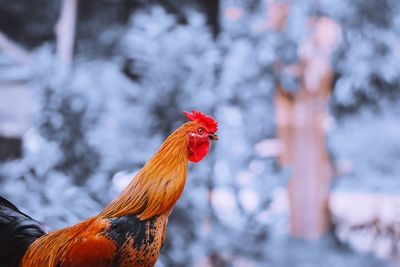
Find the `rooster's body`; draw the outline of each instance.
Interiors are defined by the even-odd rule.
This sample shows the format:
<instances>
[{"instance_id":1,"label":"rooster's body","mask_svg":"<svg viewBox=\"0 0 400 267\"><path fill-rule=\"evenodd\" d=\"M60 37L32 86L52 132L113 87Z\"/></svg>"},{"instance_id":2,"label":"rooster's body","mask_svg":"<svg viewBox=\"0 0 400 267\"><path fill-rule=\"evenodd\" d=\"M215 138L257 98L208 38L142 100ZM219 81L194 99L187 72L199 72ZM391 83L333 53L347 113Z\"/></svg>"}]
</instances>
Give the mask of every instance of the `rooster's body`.
<instances>
[{"instance_id":1,"label":"rooster's body","mask_svg":"<svg viewBox=\"0 0 400 267\"><path fill-rule=\"evenodd\" d=\"M25 255L22 266L51 266L74 267L97 266L101 267L116 266L153 266L156 261L165 236L165 229L168 215L164 214L145 220L141 220L135 215L127 215L115 218L101 219L94 217L71 227L59 230L43 236L35 242Z\"/></svg>"},{"instance_id":2,"label":"rooster's body","mask_svg":"<svg viewBox=\"0 0 400 267\"><path fill-rule=\"evenodd\" d=\"M10 267L15 266L30 267L34 266L45 267L73 267L96 266L100 267L123 266L152 266L156 263L159 252L165 239L166 225L172 209L182 192L185 184L188 160L196 162L202 159L208 152L210 139L216 140L217 125L213 119L197 111L185 114L191 121L185 124L169 136L156 153L139 172L124 191L105 208L100 214L73 226L45 234L40 225L28 216L19 212L17 208L7 201L10 207L1 208L2 203L0 198L0 248L8 242L13 242L19 237L26 238L25 242L16 242L21 253L5 252L0 251L0 266L3 266L1 261L8 263ZM27 220L32 220L35 235L29 237L23 233L11 234L6 229L11 226L17 227ZM20 218L15 220L13 216L15 212ZM6 218L3 223L1 215Z\"/></svg>"}]
</instances>

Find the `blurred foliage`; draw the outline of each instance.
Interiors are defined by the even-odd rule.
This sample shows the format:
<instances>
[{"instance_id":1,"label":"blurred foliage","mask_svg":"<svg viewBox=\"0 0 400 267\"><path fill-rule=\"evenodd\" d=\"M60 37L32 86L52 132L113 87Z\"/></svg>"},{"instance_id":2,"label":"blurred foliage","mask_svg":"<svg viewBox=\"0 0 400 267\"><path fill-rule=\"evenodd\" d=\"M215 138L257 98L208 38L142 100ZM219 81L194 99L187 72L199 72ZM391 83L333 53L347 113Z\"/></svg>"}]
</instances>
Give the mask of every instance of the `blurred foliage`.
<instances>
[{"instance_id":1,"label":"blurred foliage","mask_svg":"<svg viewBox=\"0 0 400 267\"><path fill-rule=\"evenodd\" d=\"M379 108L379 102L383 99L394 101L398 101L400 81L400 66L398 62L400 56L398 46L398 33L400 29L399 18L395 15L400 9L400 4L396 1L386 0L381 2L367 1L345 1L339 4L332 0L327 9L328 13L339 22L342 28L343 36L342 45L334 58L337 81L334 88L332 106L333 110L337 116L351 114L366 105L372 108Z\"/></svg>"}]
</instances>

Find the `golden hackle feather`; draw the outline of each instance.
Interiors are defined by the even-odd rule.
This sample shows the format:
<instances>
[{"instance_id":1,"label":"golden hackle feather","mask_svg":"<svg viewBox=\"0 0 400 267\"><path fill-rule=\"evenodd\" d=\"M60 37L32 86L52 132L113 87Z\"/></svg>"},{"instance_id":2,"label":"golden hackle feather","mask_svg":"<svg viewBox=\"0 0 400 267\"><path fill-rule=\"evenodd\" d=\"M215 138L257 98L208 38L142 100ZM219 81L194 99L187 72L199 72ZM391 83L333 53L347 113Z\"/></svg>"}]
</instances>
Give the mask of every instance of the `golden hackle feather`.
<instances>
[{"instance_id":1,"label":"golden hackle feather","mask_svg":"<svg viewBox=\"0 0 400 267\"><path fill-rule=\"evenodd\" d=\"M169 136L154 155L136 175L124 191L108 205L100 215L102 218L120 216L133 213L138 215L140 219L147 219L170 211L182 193L186 179L188 160L188 131L192 130L201 125L196 122L191 121L184 124Z\"/></svg>"}]
</instances>

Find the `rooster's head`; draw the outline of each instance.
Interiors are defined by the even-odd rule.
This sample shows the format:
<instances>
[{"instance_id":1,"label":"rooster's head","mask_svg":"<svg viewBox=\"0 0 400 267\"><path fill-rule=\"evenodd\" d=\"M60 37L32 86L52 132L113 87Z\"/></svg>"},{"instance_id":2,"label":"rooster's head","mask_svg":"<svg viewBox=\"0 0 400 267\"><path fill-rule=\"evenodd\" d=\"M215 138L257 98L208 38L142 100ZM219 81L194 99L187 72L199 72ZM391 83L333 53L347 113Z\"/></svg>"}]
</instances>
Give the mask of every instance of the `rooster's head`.
<instances>
[{"instance_id":1,"label":"rooster's head","mask_svg":"<svg viewBox=\"0 0 400 267\"><path fill-rule=\"evenodd\" d=\"M208 116L201 112L196 110L191 111L193 112L184 112L185 116L190 120L190 126L187 131L189 140L189 144L188 151L189 154L188 159L193 162L197 162L201 160L208 153L210 144L210 140L218 141L218 136L214 133L216 133L218 127L218 123L210 116Z\"/></svg>"}]
</instances>

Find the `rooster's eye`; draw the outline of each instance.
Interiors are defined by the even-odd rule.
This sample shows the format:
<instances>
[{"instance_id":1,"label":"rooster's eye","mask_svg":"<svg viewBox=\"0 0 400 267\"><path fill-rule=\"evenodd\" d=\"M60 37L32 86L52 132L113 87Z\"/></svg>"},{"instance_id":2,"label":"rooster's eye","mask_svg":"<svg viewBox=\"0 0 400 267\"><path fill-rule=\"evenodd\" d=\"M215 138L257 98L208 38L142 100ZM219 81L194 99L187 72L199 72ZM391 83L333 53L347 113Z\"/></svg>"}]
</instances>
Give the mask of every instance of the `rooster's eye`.
<instances>
[{"instance_id":1,"label":"rooster's eye","mask_svg":"<svg viewBox=\"0 0 400 267\"><path fill-rule=\"evenodd\" d=\"M202 128L198 128L197 132L198 132L199 135L202 135L204 133L204 129Z\"/></svg>"}]
</instances>

